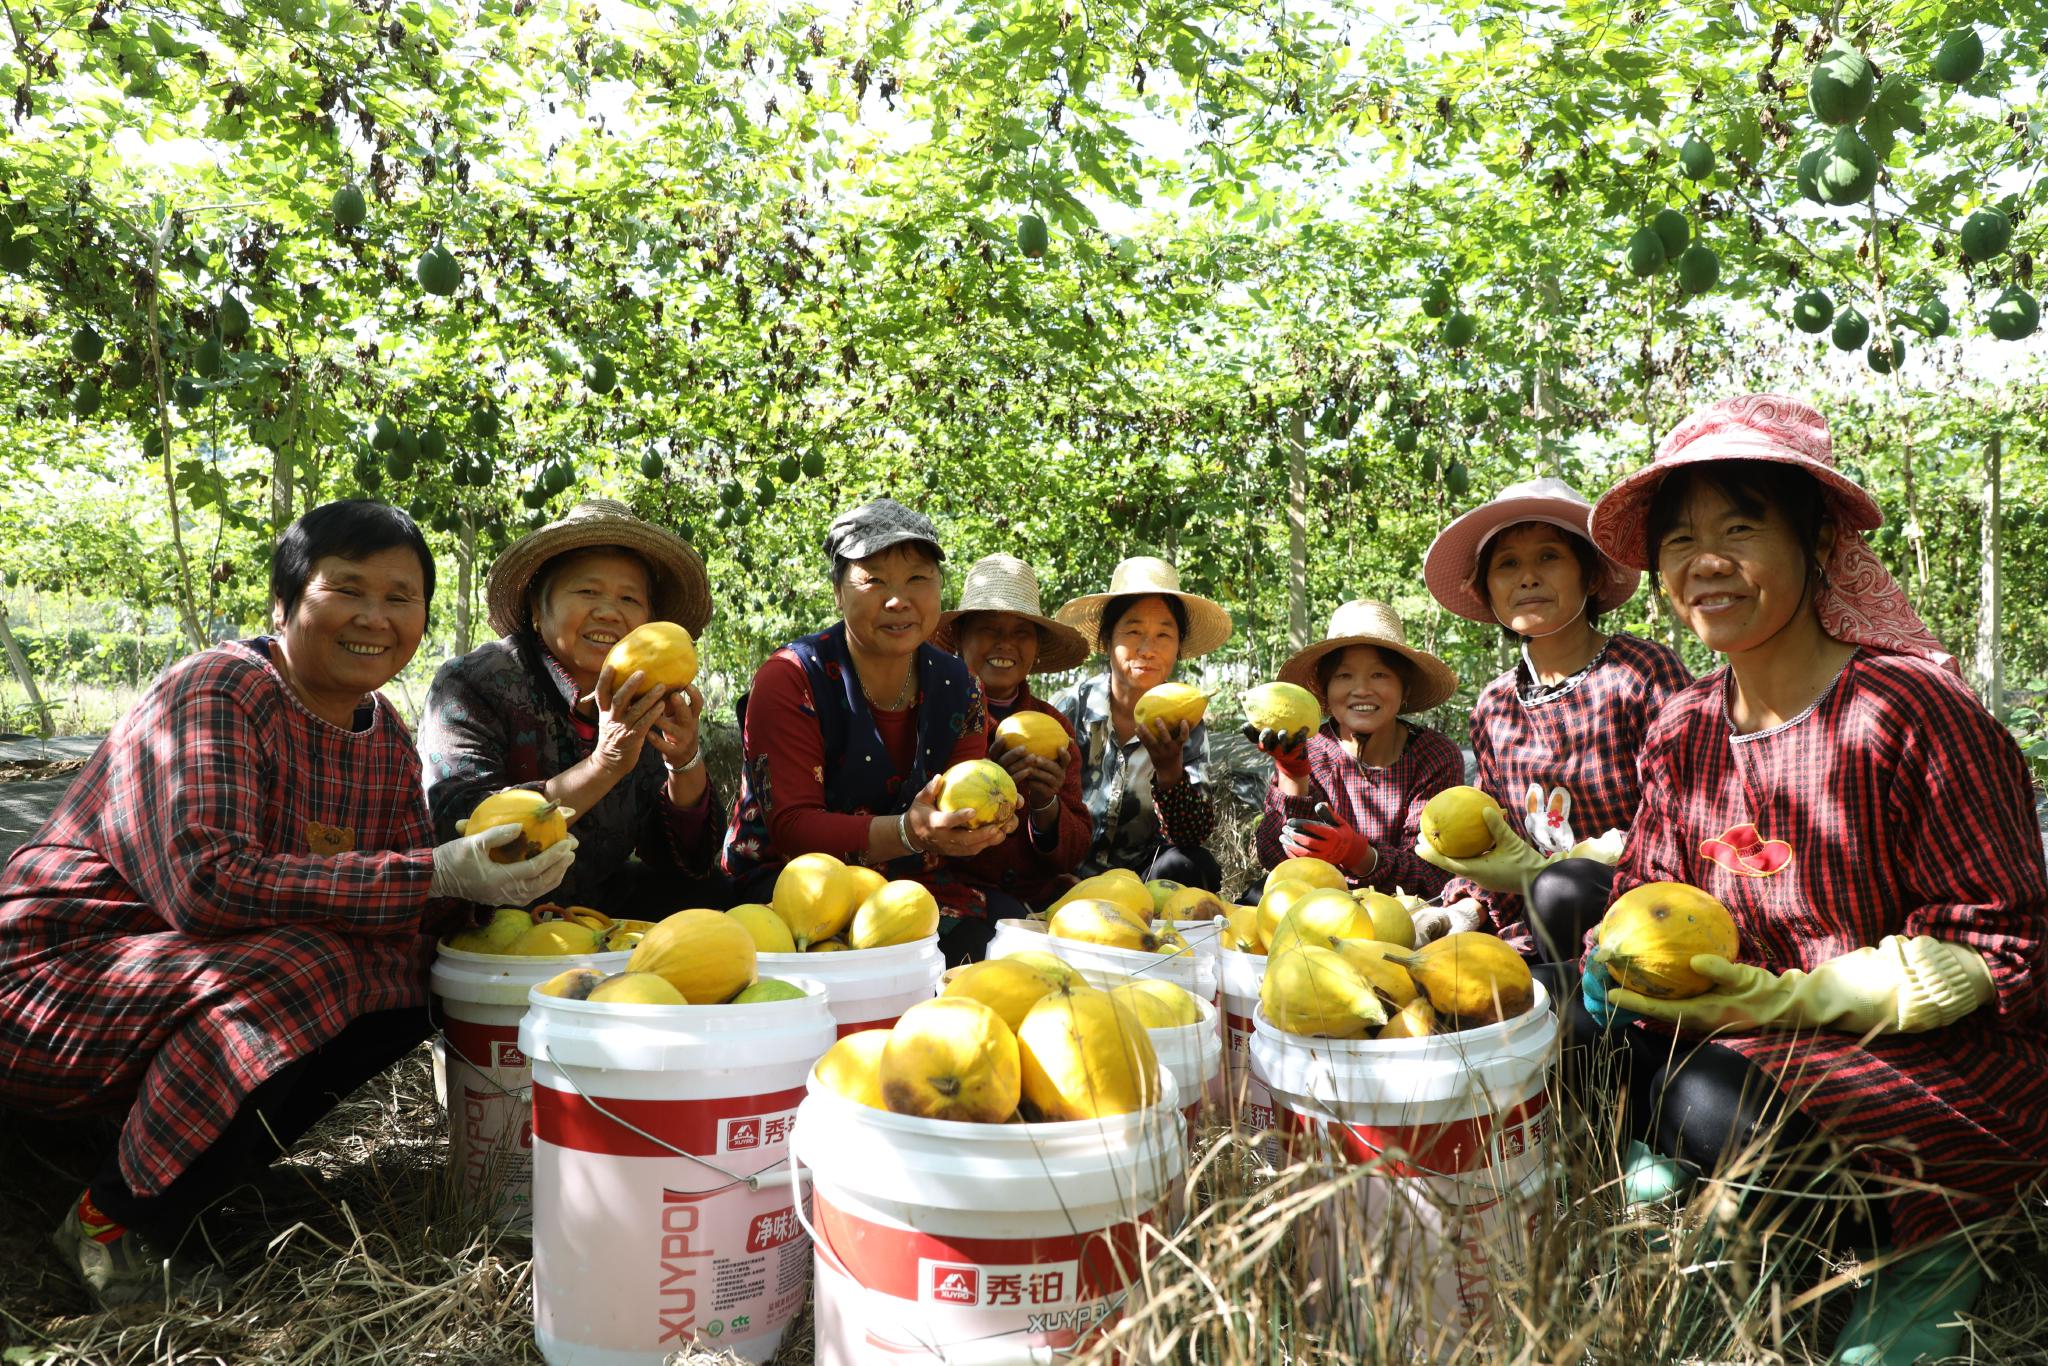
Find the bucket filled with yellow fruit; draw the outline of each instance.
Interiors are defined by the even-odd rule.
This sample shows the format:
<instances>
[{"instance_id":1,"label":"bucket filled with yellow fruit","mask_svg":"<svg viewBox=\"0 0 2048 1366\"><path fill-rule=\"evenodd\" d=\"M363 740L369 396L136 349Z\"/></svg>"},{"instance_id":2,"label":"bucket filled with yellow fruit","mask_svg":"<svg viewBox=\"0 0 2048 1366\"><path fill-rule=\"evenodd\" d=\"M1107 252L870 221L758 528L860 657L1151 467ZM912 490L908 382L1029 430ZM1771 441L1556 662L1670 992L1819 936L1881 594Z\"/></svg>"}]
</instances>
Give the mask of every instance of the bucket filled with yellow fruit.
<instances>
[{"instance_id":1,"label":"bucket filled with yellow fruit","mask_svg":"<svg viewBox=\"0 0 2048 1366\"><path fill-rule=\"evenodd\" d=\"M530 989L573 966L602 973L621 970L648 921L615 921L591 908L544 903L530 910L508 907L492 910L482 923L443 939L429 974L438 1034L435 1053L448 1113L450 1163L467 1206L511 1228L524 1229L529 1218L531 1155L528 1133L530 1073L517 1041Z\"/></svg>"},{"instance_id":2,"label":"bucket filled with yellow fruit","mask_svg":"<svg viewBox=\"0 0 2048 1366\"><path fill-rule=\"evenodd\" d=\"M811 1178L817 1362L822 1366L865 1366L882 1356L904 1363L1034 1360L1083 1351L1113 1325L1146 1254L1145 1227L1165 1224L1186 1163L1177 1085L1132 1007L1057 960L993 959L956 971L939 997L910 1008L892 1028L849 1034L819 1061L798 1116L796 1156Z\"/></svg>"},{"instance_id":3,"label":"bucket filled with yellow fruit","mask_svg":"<svg viewBox=\"0 0 2048 1366\"><path fill-rule=\"evenodd\" d=\"M1159 916L1154 892L1131 871L1117 869L1079 881L1038 916L1000 921L990 942L989 955L995 957L1026 950L1050 953L1084 970L1127 977L1168 981L1201 999L1215 1002L1219 981L1215 959L1196 950L1179 928Z\"/></svg>"},{"instance_id":4,"label":"bucket filled with yellow fruit","mask_svg":"<svg viewBox=\"0 0 2048 1366\"><path fill-rule=\"evenodd\" d=\"M1309 1251L1323 1285L1349 1285L1365 1274L1432 1335L1422 1349L1436 1353L1492 1329L1493 1288L1525 1257L1528 1220L1547 1182L1552 1137L1547 1085L1559 1030L1542 985L1515 949L1486 932L1456 933L1416 949L1367 936L1357 919L1345 924L1333 904L1306 897L1273 922L1251 1049L1253 1068L1271 1094L1278 1124L1294 1154L1338 1169L1371 1164L1374 1173L1351 1184L1352 1199L1332 1201L1309 1232ZM1324 1315L1360 1314L1363 1306L1334 1296L1312 1307ZM1393 1253L1370 1270L1356 1264L1366 1245Z\"/></svg>"},{"instance_id":5,"label":"bucket filled with yellow fruit","mask_svg":"<svg viewBox=\"0 0 2048 1366\"><path fill-rule=\"evenodd\" d=\"M929 889L914 880L891 880L869 867L845 863L830 854L810 853L791 860L778 874L769 902L735 906L725 914L743 926L755 943L763 975L801 974L824 984L840 1035L892 1024L909 1006L932 997L945 966L937 938L941 911Z\"/></svg>"},{"instance_id":6,"label":"bucket filled with yellow fruit","mask_svg":"<svg viewBox=\"0 0 2048 1366\"><path fill-rule=\"evenodd\" d=\"M811 979L764 977L751 936L723 912L691 908L648 928L619 972L574 966L532 989L518 1039L532 1066L534 1308L536 1345L550 1363L658 1362L696 1347L763 1363L773 1356L807 1296L808 1244L784 1168L806 1077L838 1036L823 985Z\"/></svg>"}]
</instances>

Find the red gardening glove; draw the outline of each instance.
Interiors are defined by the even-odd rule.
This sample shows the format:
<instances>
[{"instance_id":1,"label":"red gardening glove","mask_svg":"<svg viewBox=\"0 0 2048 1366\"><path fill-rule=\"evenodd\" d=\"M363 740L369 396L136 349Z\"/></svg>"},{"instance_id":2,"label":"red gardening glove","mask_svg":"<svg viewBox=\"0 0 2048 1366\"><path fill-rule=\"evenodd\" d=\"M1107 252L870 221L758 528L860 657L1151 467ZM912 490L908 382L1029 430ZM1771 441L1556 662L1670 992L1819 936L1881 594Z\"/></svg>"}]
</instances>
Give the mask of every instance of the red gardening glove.
<instances>
[{"instance_id":1,"label":"red gardening glove","mask_svg":"<svg viewBox=\"0 0 2048 1366\"><path fill-rule=\"evenodd\" d=\"M1306 729L1290 732L1269 728L1260 730L1248 724L1241 729L1244 737L1272 759L1277 770L1294 779L1305 780L1311 775L1307 751L1307 743L1310 732Z\"/></svg>"},{"instance_id":2,"label":"red gardening glove","mask_svg":"<svg viewBox=\"0 0 2048 1366\"><path fill-rule=\"evenodd\" d=\"M1377 865L1378 857L1370 843L1361 833L1334 815L1327 803L1317 803L1314 821L1290 819L1283 824L1280 834L1281 847L1291 857L1315 857L1356 876L1365 876Z\"/></svg>"}]
</instances>

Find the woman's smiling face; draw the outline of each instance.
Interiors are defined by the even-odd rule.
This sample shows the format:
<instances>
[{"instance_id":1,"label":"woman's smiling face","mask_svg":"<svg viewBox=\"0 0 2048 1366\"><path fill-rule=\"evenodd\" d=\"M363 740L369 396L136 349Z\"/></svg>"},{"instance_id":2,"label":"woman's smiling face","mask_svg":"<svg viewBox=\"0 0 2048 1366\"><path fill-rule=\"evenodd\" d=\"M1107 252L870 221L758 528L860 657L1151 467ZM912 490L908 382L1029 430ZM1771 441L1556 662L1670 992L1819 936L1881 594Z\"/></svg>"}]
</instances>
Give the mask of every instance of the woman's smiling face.
<instances>
[{"instance_id":1,"label":"woman's smiling face","mask_svg":"<svg viewBox=\"0 0 2048 1366\"><path fill-rule=\"evenodd\" d=\"M534 606L535 626L542 642L584 693L592 690L609 650L621 637L650 619L652 594L646 567L638 557L614 549L600 548L570 553L543 568L543 581Z\"/></svg>"},{"instance_id":2,"label":"woman's smiling face","mask_svg":"<svg viewBox=\"0 0 2048 1366\"><path fill-rule=\"evenodd\" d=\"M959 618L957 641L959 655L990 697L1004 698L1013 695L1036 665L1040 647L1039 627L1028 618L1014 612L976 611Z\"/></svg>"},{"instance_id":3,"label":"woman's smiling face","mask_svg":"<svg viewBox=\"0 0 2048 1366\"><path fill-rule=\"evenodd\" d=\"M1373 646L1353 645L1340 652L1330 670L1323 703L1344 737L1370 737L1396 723L1405 701L1406 683L1397 666L1381 651Z\"/></svg>"},{"instance_id":4,"label":"woman's smiling face","mask_svg":"<svg viewBox=\"0 0 2048 1366\"><path fill-rule=\"evenodd\" d=\"M1743 508L1713 484L1699 482L1658 537L1655 549L1659 578L1677 614L1706 647L1724 655L1739 655L1772 640L1803 610L1811 610L1810 593L1817 571L1790 522L1769 503ZM1822 523L1817 558L1824 561L1835 537L1832 523Z\"/></svg>"},{"instance_id":5,"label":"woman's smiling face","mask_svg":"<svg viewBox=\"0 0 2048 1366\"><path fill-rule=\"evenodd\" d=\"M1486 563L1483 586L1497 621L1520 636L1543 636L1561 628L1585 612L1590 591L1573 534L1548 524L1532 522L1511 526L1494 537L1485 548Z\"/></svg>"}]
</instances>

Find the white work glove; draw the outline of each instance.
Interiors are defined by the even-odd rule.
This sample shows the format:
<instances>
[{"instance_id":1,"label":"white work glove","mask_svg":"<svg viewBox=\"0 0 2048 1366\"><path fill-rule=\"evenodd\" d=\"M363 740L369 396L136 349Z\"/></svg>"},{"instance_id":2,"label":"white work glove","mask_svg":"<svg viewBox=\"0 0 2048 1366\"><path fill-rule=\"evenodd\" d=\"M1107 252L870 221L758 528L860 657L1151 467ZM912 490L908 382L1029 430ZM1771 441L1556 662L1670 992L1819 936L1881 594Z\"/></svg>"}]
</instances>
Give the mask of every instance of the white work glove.
<instances>
[{"instance_id":1,"label":"white work glove","mask_svg":"<svg viewBox=\"0 0 2048 1366\"><path fill-rule=\"evenodd\" d=\"M1473 931L1483 927L1488 917L1477 899L1466 897L1442 907L1422 903L1410 908L1416 945L1420 946L1453 933Z\"/></svg>"},{"instance_id":2,"label":"white work glove","mask_svg":"<svg viewBox=\"0 0 2048 1366\"><path fill-rule=\"evenodd\" d=\"M490 850L524 837L518 825L502 825L472 835L462 836L435 847L429 896L458 899L490 906L525 906L558 886L573 862L577 841L572 834L532 858L518 863L495 863L490 857Z\"/></svg>"}]
</instances>

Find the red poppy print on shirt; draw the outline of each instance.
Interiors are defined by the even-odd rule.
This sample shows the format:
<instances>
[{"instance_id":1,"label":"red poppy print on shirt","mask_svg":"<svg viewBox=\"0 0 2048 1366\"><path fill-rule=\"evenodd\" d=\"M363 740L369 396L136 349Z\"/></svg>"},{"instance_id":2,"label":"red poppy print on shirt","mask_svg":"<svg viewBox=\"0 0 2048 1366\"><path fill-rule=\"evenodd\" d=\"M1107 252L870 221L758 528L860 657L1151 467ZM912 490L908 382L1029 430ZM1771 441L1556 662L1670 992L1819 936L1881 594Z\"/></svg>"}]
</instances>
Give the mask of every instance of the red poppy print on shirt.
<instances>
[{"instance_id":1,"label":"red poppy print on shirt","mask_svg":"<svg viewBox=\"0 0 2048 1366\"><path fill-rule=\"evenodd\" d=\"M1764 840L1753 823L1742 823L1730 827L1720 836L1707 839L1700 847L1700 854L1711 862L1739 876L1755 878L1765 878L1776 874L1788 866L1792 858L1792 847L1784 840Z\"/></svg>"}]
</instances>

